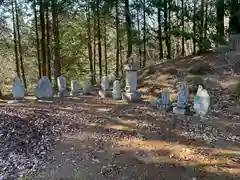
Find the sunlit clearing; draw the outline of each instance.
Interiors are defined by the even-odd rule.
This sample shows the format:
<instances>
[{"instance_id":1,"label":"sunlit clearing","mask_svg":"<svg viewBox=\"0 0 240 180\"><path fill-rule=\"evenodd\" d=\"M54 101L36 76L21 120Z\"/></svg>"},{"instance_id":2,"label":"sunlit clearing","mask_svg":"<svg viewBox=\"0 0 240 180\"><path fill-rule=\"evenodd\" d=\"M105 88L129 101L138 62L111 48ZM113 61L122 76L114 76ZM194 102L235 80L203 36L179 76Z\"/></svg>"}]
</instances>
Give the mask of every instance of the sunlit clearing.
<instances>
[{"instance_id":1,"label":"sunlit clearing","mask_svg":"<svg viewBox=\"0 0 240 180\"><path fill-rule=\"evenodd\" d=\"M100 127L101 125L97 123L89 123L88 126L95 127Z\"/></svg>"},{"instance_id":2,"label":"sunlit clearing","mask_svg":"<svg viewBox=\"0 0 240 180\"><path fill-rule=\"evenodd\" d=\"M112 108L99 108L98 107L97 112L108 112L112 110Z\"/></svg>"},{"instance_id":3,"label":"sunlit clearing","mask_svg":"<svg viewBox=\"0 0 240 180\"><path fill-rule=\"evenodd\" d=\"M134 131L134 129L128 126L120 125L113 125L110 124L106 125L106 128L118 130L125 131Z\"/></svg>"},{"instance_id":4,"label":"sunlit clearing","mask_svg":"<svg viewBox=\"0 0 240 180\"><path fill-rule=\"evenodd\" d=\"M219 167L227 165L229 166L237 164L230 159L231 158L224 157L224 154L232 154L239 155L239 152L227 150L218 149L214 149L214 151L211 151L213 149L207 148L200 148L202 147L197 148L192 146L181 145L176 143L168 143L164 141L150 140L125 140L117 142L118 148L119 149L130 152L135 151L143 151L147 154L144 156L137 156L138 159L147 163L171 163L176 162L182 165L195 166L203 166L201 165L212 167L211 171L215 171L219 170L218 165ZM219 156L213 156L217 154L218 152ZM206 172L209 169L205 169ZM214 152L210 154L209 152Z\"/></svg>"},{"instance_id":5,"label":"sunlit clearing","mask_svg":"<svg viewBox=\"0 0 240 180\"><path fill-rule=\"evenodd\" d=\"M191 58L194 60L195 60L203 58L203 56L197 56L195 57Z\"/></svg>"}]
</instances>

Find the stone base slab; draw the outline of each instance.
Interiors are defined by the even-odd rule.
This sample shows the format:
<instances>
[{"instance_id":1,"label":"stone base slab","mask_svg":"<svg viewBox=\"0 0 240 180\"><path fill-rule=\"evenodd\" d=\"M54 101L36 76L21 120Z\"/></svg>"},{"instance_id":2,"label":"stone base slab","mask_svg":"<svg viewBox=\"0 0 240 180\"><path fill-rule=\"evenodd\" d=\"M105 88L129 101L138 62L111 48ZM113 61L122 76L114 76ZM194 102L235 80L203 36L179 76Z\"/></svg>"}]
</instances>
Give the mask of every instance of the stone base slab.
<instances>
[{"instance_id":1,"label":"stone base slab","mask_svg":"<svg viewBox=\"0 0 240 180\"><path fill-rule=\"evenodd\" d=\"M137 102L141 101L141 93L137 92L131 93L127 92L123 92L122 95L122 99L129 102Z\"/></svg>"},{"instance_id":2,"label":"stone base slab","mask_svg":"<svg viewBox=\"0 0 240 180\"><path fill-rule=\"evenodd\" d=\"M99 96L103 98L112 97L112 91L106 90L107 91L101 90L98 91Z\"/></svg>"}]
</instances>

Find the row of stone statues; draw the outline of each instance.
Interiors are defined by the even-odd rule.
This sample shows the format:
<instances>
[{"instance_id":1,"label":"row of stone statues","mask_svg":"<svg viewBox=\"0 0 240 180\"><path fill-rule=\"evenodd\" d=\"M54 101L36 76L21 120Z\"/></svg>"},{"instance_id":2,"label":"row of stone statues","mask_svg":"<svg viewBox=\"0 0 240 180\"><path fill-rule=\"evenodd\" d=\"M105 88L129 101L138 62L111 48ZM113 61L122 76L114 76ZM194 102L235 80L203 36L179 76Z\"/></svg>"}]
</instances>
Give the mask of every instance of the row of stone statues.
<instances>
[{"instance_id":1,"label":"row of stone statues","mask_svg":"<svg viewBox=\"0 0 240 180\"><path fill-rule=\"evenodd\" d=\"M125 66L126 77L125 81L126 83L125 92L123 92L121 88L120 81L116 79L113 83L113 86L111 90L110 87L108 76L103 76L101 82L101 90L99 91L99 95L103 97L110 97L110 95L113 99L118 100L123 99L129 101L138 101L141 99L141 95L137 90L137 70L140 67L133 63ZM51 83L48 77L45 76L38 80L35 90L35 95L38 100L47 99L51 98L53 95L53 91ZM19 100L24 99L24 84L22 80L18 77L16 77L13 81L12 93L14 100ZM57 78L58 88L58 94L59 98L62 98L69 95L69 93L67 89L67 85L66 80L64 76L61 76ZM82 90L80 91L84 94L89 94L91 90L91 85L90 80L86 78L83 83ZM79 92L77 80L72 80L71 83L71 95L75 95Z\"/></svg>"},{"instance_id":2,"label":"row of stone statues","mask_svg":"<svg viewBox=\"0 0 240 180\"><path fill-rule=\"evenodd\" d=\"M208 111L208 109L210 105L210 97L206 89L203 88L202 85L199 85L198 90L194 97L194 101L191 105L188 100L189 98L187 83L181 82L179 86L179 91L175 99L173 99L171 103L170 99L169 92L165 91L161 92L160 96L157 100L153 100L151 103L152 105L158 107L156 108L162 109L172 107L173 113L185 115L190 113L191 114L195 112L197 114L201 116L204 116Z\"/></svg>"}]
</instances>

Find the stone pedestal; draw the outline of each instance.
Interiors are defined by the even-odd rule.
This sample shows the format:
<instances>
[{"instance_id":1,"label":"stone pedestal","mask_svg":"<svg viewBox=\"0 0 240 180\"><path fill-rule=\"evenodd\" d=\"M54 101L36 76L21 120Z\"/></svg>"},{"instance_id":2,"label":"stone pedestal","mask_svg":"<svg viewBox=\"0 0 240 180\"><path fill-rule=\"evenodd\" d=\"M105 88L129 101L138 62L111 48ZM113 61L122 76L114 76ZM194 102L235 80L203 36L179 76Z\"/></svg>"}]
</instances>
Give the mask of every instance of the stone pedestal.
<instances>
[{"instance_id":1,"label":"stone pedestal","mask_svg":"<svg viewBox=\"0 0 240 180\"><path fill-rule=\"evenodd\" d=\"M131 62L131 63L125 65L124 67L126 78L126 83L125 92L122 93L122 99L126 101L129 101L136 102L141 100L141 93L137 92L137 72L140 67L139 63L135 62Z\"/></svg>"}]
</instances>

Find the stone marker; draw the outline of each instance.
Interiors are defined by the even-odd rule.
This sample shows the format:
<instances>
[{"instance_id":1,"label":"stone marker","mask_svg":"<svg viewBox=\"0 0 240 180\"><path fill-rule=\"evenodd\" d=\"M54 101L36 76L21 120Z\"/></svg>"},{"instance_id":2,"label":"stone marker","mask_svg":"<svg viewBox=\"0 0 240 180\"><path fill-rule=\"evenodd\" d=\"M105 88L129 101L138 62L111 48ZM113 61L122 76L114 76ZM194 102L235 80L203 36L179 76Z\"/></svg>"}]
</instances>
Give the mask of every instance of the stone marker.
<instances>
[{"instance_id":1,"label":"stone marker","mask_svg":"<svg viewBox=\"0 0 240 180\"><path fill-rule=\"evenodd\" d=\"M72 80L71 83L71 95L75 95L77 93L78 89L78 84L77 80Z\"/></svg>"},{"instance_id":2,"label":"stone marker","mask_svg":"<svg viewBox=\"0 0 240 180\"><path fill-rule=\"evenodd\" d=\"M48 77L44 76L42 78L38 80L37 85L35 89L35 95L37 99L41 100L51 98L53 94L53 90L51 84L51 83Z\"/></svg>"},{"instance_id":3,"label":"stone marker","mask_svg":"<svg viewBox=\"0 0 240 180\"><path fill-rule=\"evenodd\" d=\"M65 98L63 97L68 96L67 86L65 77L63 76L61 76L57 78L58 80L58 84L59 92L58 97L59 95L60 99Z\"/></svg>"},{"instance_id":4,"label":"stone marker","mask_svg":"<svg viewBox=\"0 0 240 180\"><path fill-rule=\"evenodd\" d=\"M24 91L25 87L24 89L24 84L22 80L23 79L18 78L20 77L15 77L13 81L12 94L14 99L17 100L23 100L24 98Z\"/></svg>"},{"instance_id":5,"label":"stone marker","mask_svg":"<svg viewBox=\"0 0 240 180\"><path fill-rule=\"evenodd\" d=\"M113 83L113 88L112 95L113 99L117 100L121 100L122 99L122 95L121 91L120 82L119 80L115 80Z\"/></svg>"},{"instance_id":6,"label":"stone marker","mask_svg":"<svg viewBox=\"0 0 240 180\"><path fill-rule=\"evenodd\" d=\"M85 94L86 95L90 93L91 89L91 83L89 79L87 78L86 78L83 83L83 94Z\"/></svg>"},{"instance_id":7,"label":"stone marker","mask_svg":"<svg viewBox=\"0 0 240 180\"><path fill-rule=\"evenodd\" d=\"M24 84L22 80L18 77L16 77L13 79L12 90L13 100L8 101L7 103L11 104L16 103L18 103L24 101Z\"/></svg>"},{"instance_id":8,"label":"stone marker","mask_svg":"<svg viewBox=\"0 0 240 180\"><path fill-rule=\"evenodd\" d=\"M202 116L201 117L207 114L209 106L210 106L210 97L207 91L200 85L199 85L197 93L195 97L194 98L194 109L198 115Z\"/></svg>"},{"instance_id":9,"label":"stone marker","mask_svg":"<svg viewBox=\"0 0 240 180\"><path fill-rule=\"evenodd\" d=\"M174 108L173 107L173 112L177 114L185 114L187 106L188 106L188 89L185 83L181 83L183 84L180 84L180 89L177 97L177 101Z\"/></svg>"},{"instance_id":10,"label":"stone marker","mask_svg":"<svg viewBox=\"0 0 240 180\"><path fill-rule=\"evenodd\" d=\"M124 69L126 73L126 80L125 92L122 93L122 99L126 101L140 101L141 99L141 92L140 94L137 90L137 72L140 67L139 63L137 62L132 61L125 65L124 64Z\"/></svg>"},{"instance_id":11,"label":"stone marker","mask_svg":"<svg viewBox=\"0 0 240 180\"><path fill-rule=\"evenodd\" d=\"M161 93L160 98L156 100L156 104L157 108L162 109L160 108L165 108L169 107L170 103L169 92L168 91L164 91L162 92Z\"/></svg>"},{"instance_id":12,"label":"stone marker","mask_svg":"<svg viewBox=\"0 0 240 180\"><path fill-rule=\"evenodd\" d=\"M101 89L99 91L99 95L104 98L107 97L111 97L112 94L110 90L109 89L109 81L108 76L103 76L101 82Z\"/></svg>"},{"instance_id":13,"label":"stone marker","mask_svg":"<svg viewBox=\"0 0 240 180\"><path fill-rule=\"evenodd\" d=\"M109 81L108 76L103 76L102 79L101 86L102 90L106 91L107 90L109 89Z\"/></svg>"}]
</instances>

